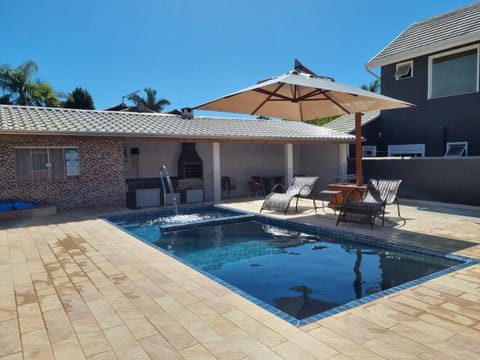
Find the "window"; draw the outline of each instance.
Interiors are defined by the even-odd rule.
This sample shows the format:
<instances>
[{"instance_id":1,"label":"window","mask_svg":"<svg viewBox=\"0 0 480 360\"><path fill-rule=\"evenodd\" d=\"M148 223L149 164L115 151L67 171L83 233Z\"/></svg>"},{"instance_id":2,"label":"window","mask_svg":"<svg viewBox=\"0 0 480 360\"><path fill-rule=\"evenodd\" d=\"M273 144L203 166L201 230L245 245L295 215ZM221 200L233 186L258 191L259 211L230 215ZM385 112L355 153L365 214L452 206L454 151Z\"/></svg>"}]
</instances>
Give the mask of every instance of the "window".
<instances>
[{"instance_id":1,"label":"window","mask_svg":"<svg viewBox=\"0 0 480 360\"><path fill-rule=\"evenodd\" d=\"M429 77L428 98L436 98L478 92L478 45L452 51L429 57Z\"/></svg>"},{"instance_id":2,"label":"window","mask_svg":"<svg viewBox=\"0 0 480 360\"><path fill-rule=\"evenodd\" d=\"M376 146L370 146L364 145L366 146L362 146L362 157L376 157Z\"/></svg>"},{"instance_id":3,"label":"window","mask_svg":"<svg viewBox=\"0 0 480 360\"><path fill-rule=\"evenodd\" d=\"M16 178L18 182L33 182L56 181L64 180L69 176L79 175L78 149L70 148L15 148Z\"/></svg>"},{"instance_id":4,"label":"window","mask_svg":"<svg viewBox=\"0 0 480 360\"><path fill-rule=\"evenodd\" d=\"M466 142L447 142L446 148L445 157L453 157L468 156L468 143Z\"/></svg>"},{"instance_id":5,"label":"window","mask_svg":"<svg viewBox=\"0 0 480 360\"><path fill-rule=\"evenodd\" d=\"M389 157L393 156L397 156L406 157L404 156L413 157L424 157L425 155L425 144L406 144L404 145L389 145L388 148L388 155Z\"/></svg>"},{"instance_id":6,"label":"window","mask_svg":"<svg viewBox=\"0 0 480 360\"><path fill-rule=\"evenodd\" d=\"M413 77L413 61L407 61L409 62L400 63L396 65L396 68L395 79L398 80L409 78Z\"/></svg>"}]
</instances>

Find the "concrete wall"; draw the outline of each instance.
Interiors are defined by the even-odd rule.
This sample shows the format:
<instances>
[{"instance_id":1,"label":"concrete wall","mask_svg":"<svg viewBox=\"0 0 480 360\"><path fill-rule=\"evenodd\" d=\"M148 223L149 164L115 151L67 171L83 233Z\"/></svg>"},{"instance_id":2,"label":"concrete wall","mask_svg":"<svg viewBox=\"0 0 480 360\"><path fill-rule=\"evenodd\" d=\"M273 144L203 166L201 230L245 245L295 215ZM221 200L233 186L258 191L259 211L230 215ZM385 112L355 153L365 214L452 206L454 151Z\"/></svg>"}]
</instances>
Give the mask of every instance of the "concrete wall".
<instances>
[{"instance_id":1,"label":"concrete wall","mask_svg":"<svg viewBox=\"0 0 480 360\"><path fill-rule=\"evenodd\" d=\"M335 180L339 175L340 153L339 144L305 144L303 145L299 145L300 163L299 173L305 175L318 176L319 178L316 184L316 190L325 189L327 184L335 181Z\"/></svg>"},{"instance_id":2,"label":"concrete wall","mask_svg":"<svg viewBox=\"0 0 480 360\"><path fill-rule=\"evenodd\" d=\"M125 163L125 179L136 178L142 178L159 177L161 166L166 165L169 172L170 176L177 176L177 160L179 157L181 150L181 142L160 142L151 140L153 141L126 141L124 146L127 156L127 160ZM138 148L139 154L137 155L131 154L132 149Z\"/></svg>"},{"instance_id":3,"label":"concrete wall","mask_svg":"<svg viewBox=\"0 0 480 360\"><path fill-rule=\"evenodd\" d=\"M204 199L207 201L213 201L213 143L197 143L196 150L203 162L204 187Z\"/></svg>"},{"instance_id":4,"label":"concrete wall","mask_svg":"<svg viewBox=\"0 0 480 360\"><path fill-rule=\"evenodd\" d=\"M445 158L377 159L372 158L363 160L364 177L366 182L370 178L380 178L403 179L399 192L399 197L409 198L413 199L453 203L480 206L480 157L469 157L467 158Z\"/></svg>"},{"instance_id":5,"label":"concrete wall","mask_svg":"<svg viewBox=\"0 0 480 360\"><path fill-rule=\"evenodd\" d=\"M229 176L236 180L237 188L235 192L230 195L234 196L247 196L249 191L248 186L248 182L252 176L284 176L284 145L280 144L251 144L229 143L222 143L220 146L221 162L221 172L222 176Z\"/></svg>"},{"instance_id":6,"label":"concrete wall","mask_svg":"<svg viewBox=\"0 0 480 360\"><path fill-rule=\"evenodd\" d=\"M112 138L41 136L0 136L0 200L12 199L42 204L52 204L61 209L66 208L114 205L123 205L125 201L125 185L123 173L123 142L119 139ZM17 182L15 174L15 147L75 147L79 148L80 166L80 175L76 177L71 177L61 181L27 183L23 182Z\"/></svg>"}]
</instances>

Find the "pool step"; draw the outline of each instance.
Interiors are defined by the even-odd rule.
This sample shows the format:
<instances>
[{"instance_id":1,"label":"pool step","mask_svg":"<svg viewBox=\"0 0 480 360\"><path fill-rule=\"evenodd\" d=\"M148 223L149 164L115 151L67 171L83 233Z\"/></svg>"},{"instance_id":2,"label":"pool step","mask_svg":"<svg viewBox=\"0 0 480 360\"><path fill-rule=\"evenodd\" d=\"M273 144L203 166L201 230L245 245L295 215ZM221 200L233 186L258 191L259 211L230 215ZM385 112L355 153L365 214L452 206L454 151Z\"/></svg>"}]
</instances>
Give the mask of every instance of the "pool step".
<instances>
[{"instance_id":1,"label":"pool step","mask_svg":"<svg viewBox=\"0 0 480 360\"><path fill-rule=\"evenodd\" d=\"M243 215L231 216L223 218L211 219L200 221L193 223L167 225L160 226L161 233L166 233L176 231L182 231L200 227L210 226L221 225L240 222L253 220L256 215L250 214Z\"/></svg>"}]
</instances>

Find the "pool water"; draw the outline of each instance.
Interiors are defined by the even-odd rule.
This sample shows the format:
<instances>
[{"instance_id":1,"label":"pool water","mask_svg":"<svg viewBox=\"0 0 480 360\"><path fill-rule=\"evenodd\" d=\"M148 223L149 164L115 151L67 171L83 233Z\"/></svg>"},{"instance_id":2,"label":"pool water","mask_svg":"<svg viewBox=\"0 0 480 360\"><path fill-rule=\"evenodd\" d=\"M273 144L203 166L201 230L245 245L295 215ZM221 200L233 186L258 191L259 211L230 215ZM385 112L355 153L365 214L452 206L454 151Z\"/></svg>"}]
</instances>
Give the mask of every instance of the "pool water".
<instances>
[{"instance_id":1,"label":"pool water","mask_svg":"<svg viewBox=\"0 0 480 360\"><path fill-rule=\"evenodd\" d=\"M215 279L219 279L233 289L246 294L266 308L271 307L297 320L310 319L314 316L397 286L443 270L459 264L458 260L375 246L367 243L350 241L338 236L292 230L287 226L270 225L268 221L244 221L208 226L187 226L185 230L163 231L158 221L145 220L125 222L120 225L141 239L160 248L195 268L205 272Z\"/></svg>"},{"instance_id":2,"label":"pool water","mask_svg":"<svg viewBox=\"0 0 480 360\"><path fill-rule=\"evenodd\" d=\"M300 320L366 296L453 266L456 262L443 260L382 249L376 249L369 245L307 235L301 236L296 232L290 232L254 221L244 222L182 231L166 234L154 244L168 251L197 268L201 269L259 299Z\"/></svg>"},{"instance_id":3,"label":"pool water","mask_svg":"<svg viewBox=\"0 0 480 360\"><path fill-rule=\"evenodd\" d=\"M129 215L118 215L106 217L111 221L115 223L143 240L150 242L158 240L161 236L163 230L175 228L176 225L181 226L192 224L210 224L223 219L243 217L244 214L217 207L207 206L209 207L202 207L180 208L180 213L176 214L172 210L162 211L154 211L142 212Z\"/></svg>"}]
</instances>

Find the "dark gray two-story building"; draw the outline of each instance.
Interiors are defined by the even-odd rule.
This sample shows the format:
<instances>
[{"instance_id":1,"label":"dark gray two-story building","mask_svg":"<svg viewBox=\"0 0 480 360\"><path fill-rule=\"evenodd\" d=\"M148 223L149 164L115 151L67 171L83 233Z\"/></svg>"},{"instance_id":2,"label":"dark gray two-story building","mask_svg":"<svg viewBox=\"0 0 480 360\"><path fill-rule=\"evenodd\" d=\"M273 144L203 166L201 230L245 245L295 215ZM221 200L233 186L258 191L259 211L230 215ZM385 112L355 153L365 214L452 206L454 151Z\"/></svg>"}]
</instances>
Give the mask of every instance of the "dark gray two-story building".
<instances>
[{"instance_id":1,"label":"dark gray two-story building","mask_svg":"<svg viewBox=\"0 0 480 360\"><path fill-rule=\"evenodd\" d=\"M480 156L480 107L479 74L480 14L480 1L472 4L413 24L398 36L366 64L369 69L381 68L381 94L407 101L417 105L416 107L392 111L382 111L379 117L363 126L363 132L367 153L379 156Z\"/></svg>"}]
</instances>

